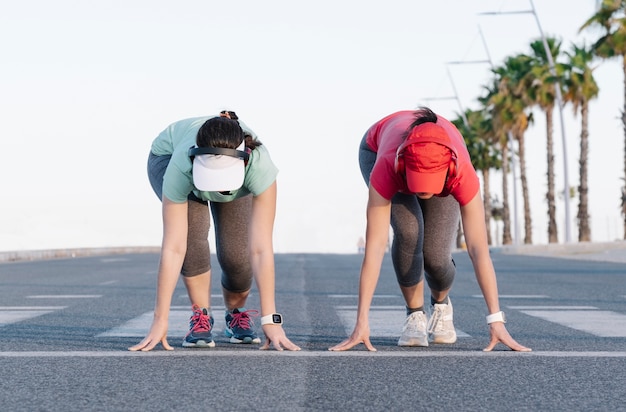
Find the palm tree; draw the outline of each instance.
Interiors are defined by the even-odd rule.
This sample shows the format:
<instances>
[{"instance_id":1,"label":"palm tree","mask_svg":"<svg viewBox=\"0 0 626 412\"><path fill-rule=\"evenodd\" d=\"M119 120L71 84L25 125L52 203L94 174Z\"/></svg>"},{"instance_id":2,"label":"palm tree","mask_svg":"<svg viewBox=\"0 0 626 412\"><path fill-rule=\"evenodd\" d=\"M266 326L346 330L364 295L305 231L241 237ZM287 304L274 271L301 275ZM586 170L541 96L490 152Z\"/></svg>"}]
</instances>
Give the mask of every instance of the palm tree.
<instances>
[{"instance_id":1,"label":"palm tree","mask_svg":"<svg viewBox=\"0 0 626 412\"><path fill-rule=\"evenodd\" d=\"M579 242L591 241L591 231L589 222L588 191L588 142L589 132L588 123L589 101L597 97L599 93L599 88L593 76L594 69L590 65L594 57L593 50L585 45L579 46L573 44L570 52L564 52L568 59L566 65L564 85L565 92L564 97L565 101L572 103L575 115L580 111L581 117L581 125L579 171L580 181L578 189L579 197L578 214L578 238Z\"/></svg>"},{"instance_id":2,"label":"palm tree","mask_svg":"<svg viewBox=\"0 0 626 412\"><path fill-rule=\"evenodd\" d=\"M532 59L528 56L521 54L506 58L503 66L493 69L498 81L498 93L490 97L494 108L493 114L498 118L493 121L500 125L501 129L496 129L503 135L510 131L518 144L518 152L523 201L524 205L524 227L525 233L524 244L532 244L532 226L528 185L526 170L525 153L525 133L532 119L532 113L526 113L530 105L526 92L529 87L527 83L532 65Z\"/></svg>"},{"instance_id":3,"label":"palm tree","mask_svg":"<svg viewBox=\"0 0 626 412\"><path fill-rule=\"evenodd\" d=\"M492 246L491 228L491 207L490 180L490 171L493 167L497 169L501 167L501 163L499 159L499 151L495 148L493 140L493 134L490 120L486 116L485 111L467 109L464 114L464 118L460 116L452 121L463 136L469 152L474 168L481 173L483 182L483 200L485 211L485 222L487 229L487 236L488 244Z\"/></svg>"},{"instance_id":4,"label":"palm tree","mask_svg":"<svg viewBox=\"0 0 626 412\"><path fill-rule=\"evenodd\" d=\"M626 18L623 17L626 12L626 0L602 0L597 12L584 23L580 30L592 27L599 27L603 32L600 38L593 44L592 48L595 55L601 58L606 59L617 57L621 59L623 73L624 75L624 101L621 116L624 133L624 174L626 177ZM624 219L623 223L624 229L624 239L626 239L626 195L626 186L623 186L620 194L622 214Z\"/></svg>"},{"instance_id":5,"label":"palm tree","mask_svg":"<svg viewBox=\"0 0 626 412\"><path fill-rule=\"evenodd\" d=\"M556 218L555 185L553 129L554 118L553 114L556 101L556 95L555 84L560 87L558 80L552 73L550 69L550 63L542 39L531 42L532 56L532 66L527 83L531 85L527 90L530 101L537 105L544 111L546 118L547 187L546 197L548 208L548 239L549 243L558 243L558 238ZM561 43L553 38L547 38L546 40L554 61L560 52Z\"/></svg>"}]
</instances>

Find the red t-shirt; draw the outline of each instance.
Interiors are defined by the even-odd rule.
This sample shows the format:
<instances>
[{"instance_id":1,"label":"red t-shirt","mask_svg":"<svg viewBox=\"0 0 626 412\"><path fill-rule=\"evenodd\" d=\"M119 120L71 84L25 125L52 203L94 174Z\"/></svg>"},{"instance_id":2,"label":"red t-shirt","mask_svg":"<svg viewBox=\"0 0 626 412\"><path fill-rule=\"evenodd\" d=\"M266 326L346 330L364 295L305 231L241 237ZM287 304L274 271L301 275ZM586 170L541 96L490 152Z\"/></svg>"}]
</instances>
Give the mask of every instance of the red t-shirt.
<instances>
[{"instance_id":1,"label":"red t-shirt","mask_svg":"<svg viewBox=\"0 0 626 412\"><path fill-rule=\"evenodd\" d=\"M370 178L370 183L379 194L389 200L398 192L412 194L408 189L403 175L395 172L395 161L397 149L403 141L403 137L410 126L415 119L413 111L401 111L392 114L375 123L368 131L366 135L366 142L371 149L378 154ZM447 120L438 115L437 125L441 126L448 134L457 153L457 162L455 176L447 180L441 193L436 195L440 197L451 195L463 206L473 199L478 192L480 187L479 179L473 166L466 146L462 136L456 127Z\"/></svg>"}]
</instances>

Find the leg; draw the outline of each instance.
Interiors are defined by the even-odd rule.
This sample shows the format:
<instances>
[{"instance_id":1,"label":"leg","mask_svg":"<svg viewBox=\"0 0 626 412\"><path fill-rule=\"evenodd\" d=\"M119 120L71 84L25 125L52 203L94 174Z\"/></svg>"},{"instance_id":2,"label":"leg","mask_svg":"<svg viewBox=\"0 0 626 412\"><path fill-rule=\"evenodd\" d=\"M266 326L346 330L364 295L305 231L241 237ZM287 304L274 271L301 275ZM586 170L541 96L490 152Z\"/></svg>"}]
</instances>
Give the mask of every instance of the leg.
<instances>
[{"instance_id":1,"label":"leg","mask_svg":"<svg viewBox=\"0 0 626 412\"><path fill-rule=\"evenodd\" d=\"M232 343L260 343L260 339L254 334L253 323L250 316L257 311L249 311L245 309L246 302L250 292L253 277L250 259L248 235L249 229L248 223L252 204L252 196L247 196L227 203L211 202L211 209L215 225L217 257L222 269L222 287L226 312L226 324L225 333Z\"/></svg>"},{"instance_id":2,"label":"leg","mask_svg":"<svg viewBox=\"0 0 626 412\"><path fill-rule=\"evenodd\" d=\"M391 251L393 264L397 279L409 310L414 309L423 309L423 296L424 285L422 276L423 270L424 222L421 209L416 196L398 193L393 197L391 211L391 225L393 229L394 236Z\"/></svg>"},{"instance_id":3,"label":"leg","mask_svg":"<svg viewBox=\"0 0 626 412\"><path fill-rule=\"evenodd\" d=\"M183 281L186 287L192 305L197 305L203 308L210 309L210 294L211 278L210 249L208 239L208 234L210 226L208 207L206 203L194 200L188 200L188 225L187 250L184 262L182 268Z\"/></svg>"},{"instance_id":4,"label":"leg","mask_svg":"<svg viewBox=\"0 0 626 412\"><path fill-rule=\"evenodd\" d=\"M432 313L428 325L428 330L434 343L455 343L457 338L453 322L453 308L448 294L452 286L456 271L452 255L453 243L457 233L460 214L459 205L452 196L442 198L432 198L421 202L424 215L425 228L424 237L424 263L426 276L431 292Z\"/></svg>"},{"instance_id":5,"label":"leg","mask_svg":"<svg viewBox=\"0 0 626 412\"><path fill-rule=\"evenodd\" d=\"M452 251L458 228L460 216L460 209L457 201L451 196L441 198L435 197L421 202L424 218L424 265L427 282L431 290L432 297L438 302L446 298L448 292L452 286L456 271L452 256Z\"/></svg>"},{"instance_id":6,"label":"leg","mask_svg":"<svg viewBox=\"0 0 626 412\"><path fill-rule=\"evenodd\" d=\"M422 276L423 270L423 230L424 224L421 209L416 197L412 195L397 194L392 198L391 217L391 224L394 231L394 237L392 247L392 261L398 282L406 302L407 314L403 327L402 333L398 341L398 346L428 346L427 319L424 310L424 280Z\"/></svg>"},{"instance_id":7,"label":"leg","mask_svg":"<svg viewBox=\"0 0 626 412\"><path fill-rule=\"evenodd\" d=\"M244 307L252 285L252 270L250 262L248 239L249 226L248 221L251 209L252 197L248 196L226 203L211 202L211 210L215 226L217 258L222 270L222 286L226 309L231 310Z\"/></svg>"}]
</instances>

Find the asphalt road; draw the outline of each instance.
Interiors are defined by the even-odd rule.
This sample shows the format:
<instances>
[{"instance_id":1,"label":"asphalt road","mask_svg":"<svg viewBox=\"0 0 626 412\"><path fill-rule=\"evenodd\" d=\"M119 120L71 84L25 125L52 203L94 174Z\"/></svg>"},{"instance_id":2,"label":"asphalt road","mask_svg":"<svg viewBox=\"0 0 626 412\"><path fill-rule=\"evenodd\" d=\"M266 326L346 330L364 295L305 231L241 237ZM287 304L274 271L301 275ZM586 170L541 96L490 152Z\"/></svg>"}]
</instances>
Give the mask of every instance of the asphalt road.
<instances>
[{"instance_id":1,"label":"asphalt road","mask_svg":"<svg viewBox=\"0 0 626 412\"><path fill-rule=\"evenodd\" d=\"M389 259L384 264L371 312L372 341L379 352L368 353L362 345L348 352L332 353L326 349L344 339L354 326L360 255L281 254L276 256L278 309L284 314L286 334L303 348L301 352L258 351L257 346L229 344L221 332L223 303L219 293L219 267L215 261L213 301L217 347L206 350L180 348L190 312L188 300L181 282L175 293L170 321L170 343L177 347L172 353L159 349L148 353L128 352L126 348L140 341L149 326L154 300L158 255L150 253L108 255L62 259L0 263L0 411L237 411L246 410L269 411L486 411L626 411L626 262L559 258L498 253L492 254L498 277L502 308L507 314L507 328L516 340L534 349L532 353L515 353L502 346L492 353L481 352L488 342L485 306L465 252L455 254L458 272L452 295L459 340L453 345L432 345L427 348L401 348L396 345L403 320L403 305ZM258 309L257 295L253 292L248 309Z\"/></svg>"}]
</instances>

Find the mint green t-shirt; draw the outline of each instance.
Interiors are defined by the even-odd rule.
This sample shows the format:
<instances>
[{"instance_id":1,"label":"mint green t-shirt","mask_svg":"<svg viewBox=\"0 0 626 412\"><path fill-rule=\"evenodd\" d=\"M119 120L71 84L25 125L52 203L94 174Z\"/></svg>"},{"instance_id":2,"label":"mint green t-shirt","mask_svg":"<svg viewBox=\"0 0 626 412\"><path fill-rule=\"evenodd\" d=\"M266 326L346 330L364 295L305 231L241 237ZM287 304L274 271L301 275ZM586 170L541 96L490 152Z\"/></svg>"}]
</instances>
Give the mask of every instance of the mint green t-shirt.
<instances>
[{"instance_id":1,"label":"mint green t-shirt","mask_svg":"<svg viewBox=\"0 0 626 412\"><path fill-rule=\"evenodd\" d=\"M256 147L251 153L245 169L245 177L242 187L225 195L218 192L206 192L197 190L193 184L192 169L192 163L188 155L189 148L195 145L198 130L207 120L217 116L208 116L181 120L170 125L158 135L151 145L151 152L157 156L172 155L165 173L163 183L163 195L174 202L181 203L186 201L189 194L193 192L195 196L205 201L226 202L251 194L256 196L264 192L276 179L278 170L264 145ZM242 129L256 139L256 134L245 125L242 121L238 120Z\"/></svg>"}]
</instances>

